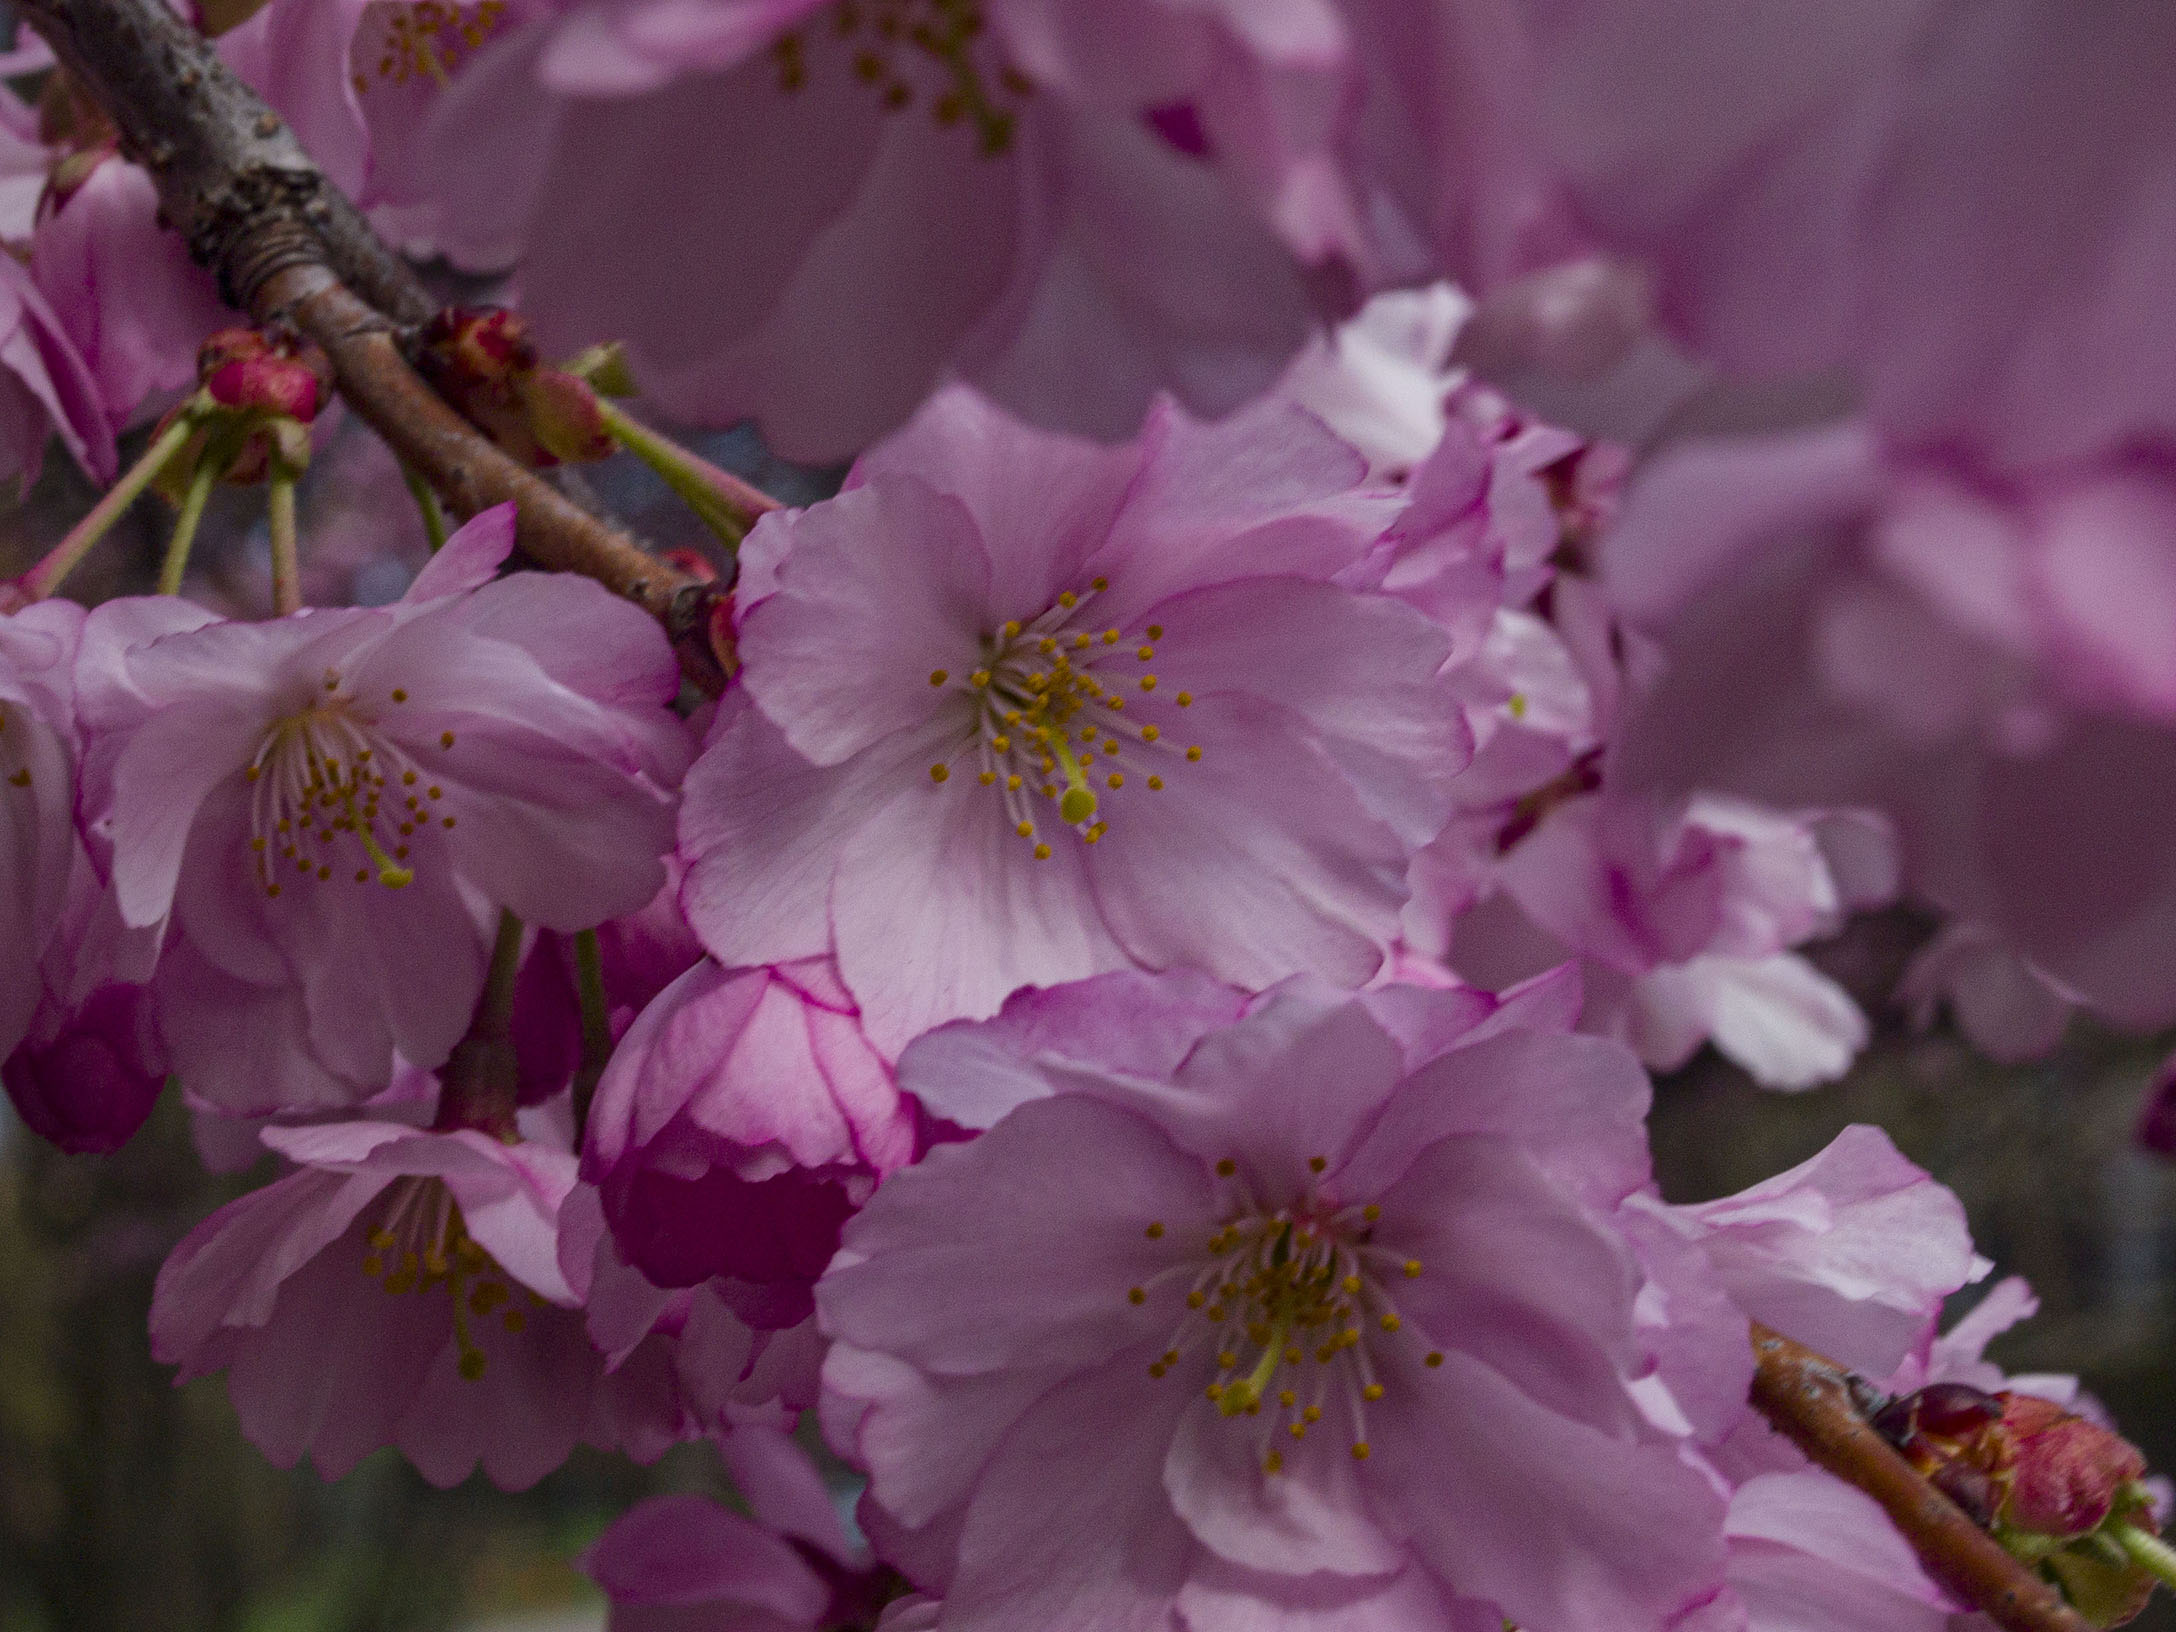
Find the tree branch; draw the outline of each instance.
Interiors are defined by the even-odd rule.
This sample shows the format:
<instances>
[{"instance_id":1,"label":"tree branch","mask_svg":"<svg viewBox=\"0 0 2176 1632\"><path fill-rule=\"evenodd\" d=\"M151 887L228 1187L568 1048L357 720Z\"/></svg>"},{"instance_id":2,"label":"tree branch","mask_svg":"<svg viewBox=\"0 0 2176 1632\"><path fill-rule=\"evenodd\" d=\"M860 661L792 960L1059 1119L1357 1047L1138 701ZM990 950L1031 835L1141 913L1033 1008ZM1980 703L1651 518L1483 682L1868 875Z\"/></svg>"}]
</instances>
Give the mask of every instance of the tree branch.
<instances>
[{"instance_id":1,"label":"tree branch","mask_svg":"<svg viewBox=\"0 0 2176 1632\"><path fill-rule=\"evenodd\" d=\"M1757 1365L1751 1400L1767 1419L1821 1467L1873 1497L1914 1547L1931 1577L2009 1632L2093 1632L2092 1624L2070 1607L2058 1591L2012 1555L1923 1477L1866 1421L1853 1396L1848 1373L1828 1359L1756 1322L1751 1329Z\"/></svg>"},{"instance_id":2,"label":"tree branch","mask_svg":"<svg viewBox=\"0 0 2176 1632\"><path fill-rule=\"evenodd\" d=\"M711 643L712 611L724 591L661 563L621 532L581 509L459 417L408 365L397 334L430 318L437 305L404 262L381 243L358 211L310 160L280 120L162 0L19 0L18 9L119 128L124 151L152 175L165 219L183 233L197 259L215 272L226 299L261 322L285 321L323 347L334 364L338 389L357 414L463 518L509 499L518 506L518 546L539 567L585 574L643 606L662 622L690 679L714 694L724 686L721 660Z\"/></svg>"}]
</instances>

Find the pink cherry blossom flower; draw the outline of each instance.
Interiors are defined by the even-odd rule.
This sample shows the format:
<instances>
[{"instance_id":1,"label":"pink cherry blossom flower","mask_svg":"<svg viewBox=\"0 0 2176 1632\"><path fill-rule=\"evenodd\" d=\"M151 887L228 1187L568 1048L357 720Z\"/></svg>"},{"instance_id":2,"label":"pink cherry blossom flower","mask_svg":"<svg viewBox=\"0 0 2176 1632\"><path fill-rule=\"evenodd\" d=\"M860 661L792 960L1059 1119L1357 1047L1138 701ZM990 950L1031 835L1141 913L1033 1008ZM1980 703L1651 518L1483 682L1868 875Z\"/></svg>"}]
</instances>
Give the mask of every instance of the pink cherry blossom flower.
<instances>
[{"instance_id":1,"label":"pink cherry blossom flower","mask_svg":"<svg viewBox=\"0 0 2176 1632\"><path fill-rule=\"evenodd\" d=\"M36 479L48 440L56 433L74 461L96 480L110 480L116 471L115 430L96 380L27 268L10 256L0 256L0 475L19 475L26 482Z\"/></svg>"},{"instance_id":2,"label":"pink cherry blossom flower","mask_svg":"<svg viewBox=\"0 0 2176 1632\"><path fill-rule=\"evenodd\" d=\"M1352 491L1358 459L1294 411L1274 406L1208 429L1165 411L1136 446L1110 451L1025 430L964 390L945 393L899 438L863 460L837 500L764 518L743 552L739 645L745 698L729 700L692 775L681 831L689 921L723 964L775 963L833 952L870 1036L886 1054L940 1021L992 1014L1009 991L1123 967L1189 965L1252 988L1305 968L1356 985L1376 971L1395 928L1405 855L1439 827L1467 740L1448 685L1435 676L1448 642L1425 618L1392 600L1330 582L1363 553L1380 501Z\"/></svg>"},{"instance_id":3,"label":"pink cherry blossom flower","mask_svg":"<svg viewBox=\"0 0 2176 1632\"><path fill-rule=\"evenodd\" d=\"M1944 926L1913 958L1898 986L1898 997L1909 1006L1914 1024L1924 1031L1932 1025L1937 1008L1944 1008L1976 1051L1996 1061L2011 1062L2043 1056L2056 1048L2082 998L2007 947L1983 925L1956 921Z\"/></svg>"},{"instance_id":4,"label":"pink cherry blossom flower","mask_svg":"<svg viewBox=\"0 0 2176 1632\"><path fill-rule=\"evenodd\" d=\"M583 1554L582 1565L612 1602L610 1626L617 1632L671 1632L699 1614L702 1625L728 1632L816 1632L822 1628L867 1625L900 1584L894 1571L872 1562L866 1542L849 1536L812 1459L777 1425L750 1423L726 1438L721 1445L754 1518L744 1518L706 1497L688 1494L650 1498L624 1514Z\"/></svg>"},{"instance_id":5,"label":"pink cherry blossom flower","mask_svg":"<svg viewBox=\"0 0 2176 1632\"><path fill-rule=\"evenodd\" d=\"M0 1056L12 1051L29 1030L41 989L40 961L60 926L80 848L74 825L75 730L71 670L83 618L82 609L65 603L46 603L0 618L0 812L0 866L6 883L0 890Z\"/></svg>"},{"instance_id":6,"label":"pink cherry blossom flower","mask_svg":"<svg viewBox=\"0 0 2176 1632\"><path fill-rule=\"evenodd\" d=\"M558 1260L566 1280L583 1305L590 1342L602 1356L604 1375L591 1402L587 1436L593 1444L616 1445L636 1460L650 1461L678 1442L708 1436L735 1458L751 1443L744 1430L816 1403L823 1344L811 1318L790 1326L754 1326L742 1314L771 1314L777 1302L766 1286L717 1279L682 1288L659 1287L620 1257L594 1186L578 1183L559 1210Z\"/></svg>"},{"instance_id":7,"label":"pink cherry blossom flower","mask_svg":"<svg viewBox=\"0 0 2176 1632\"><path fill-rule=\"evenodd\" d=\"M721 424L755 414L771 444L794 458L843 458L904 420L946 374L967 377L1037 421L1106 436L1130 435L1159 388L1206 414L1227 411L1271 384L1321 306L1342 306L1373 273L1369 236L1333 152L1352 90L1344 25L1330 0L1099 0L1091 6L1003 0L972 8L915 4L879 17L798 0L601 0L534 5L464 4L404 26L350 0L278 0L224 49L336 162L380 215L473 266L518 266L521 298L548 350L622 338L644 387L678 417ZM723 283L713 273L724 257L741 270Z\"/></svg>"},{"instance_id":8,"label":"pink cherry blossom flower","mask_svg":"<svg viewBox=\"0 0 2176 1632\"><path fill-rule=\"evenodd\" d=\"M105 412L116 426L127 422L149 397L195 383L198 347L210 334L234 322L209 273L192 260L182 237L160 224L155 186L141 167L113 156L100 160L64 193L49 190L31 244L30 271L93 377Z\"/></svg>"},{"instance_id":9,"label":"pink cherry blossom flower","mask_svg":"<svg viewBox=\"0 0 2176 1632\"><path fill-rule=\"evenodd\" d=\"M1848 1627L1853 1632L1946 1632L1963 1608L1928 1578L1915 1553L1872 1498L1824 1472L1810 1468L1756 1475L1736 1487L1727 1519L1729 1597L1742 1612L1745 1632L1823 1632Z\"/></svg>"},{"instance_id":10,"label":"pink cherry blossom flower","mask_svg":"<svg viewBox=\"0 0 2176 1632\"><path fill-rule=\"evenodd\" d=\"M1961 1205L1954 1195L1901 1155L1880 1128L1855 1124L1809 1161L1728 1198L1686 1206L1667 1206L1649 1195L1633 1203L1703 1250L1732 1300L1749 1316L1784 1331L1868 1376L1886 1377L1913 1355L1927 1353L1944 1297L1984 1275L1990 1266L1973 1252Z\"/></svg>"},{"instance_id":11,"label":"pink cherry blossom flower","mask_svg":"<svg viewBox=\"0 0 2176 1632\"><path fill-rule=\"evenodd\" d=\"M502 1488L523 1489L560 1464L582 1433L602 1368L557 1260L558 1209L576 1180L573 1155L528 1141L508 1142L471 1130L433 1133L382 1121L267 1129L263 1139L298 1169L216 1212L183 1241L160 1271L151 1317L152 1353L185 1380L223 1369L243 1430L275 1465L290 1466L307 1453L326 1477L341 1477L375 1447L395 1444L433 1484L454 1485L478 1466Z\"/></svg>"},{"instance_id":12,"label":"pink cherry blossom flower","mask_svg":"<svg viewBox=\"0 0 2176 1632\"><path fill-rule=\"evenodd\" d=\"M78 669L86 732L86 810L93 831L111 837L114 894L123 923L168 928L156 980L161 1031L188 1091L202 1102L241 1115L357 1104L391 1080L394 1056L426 1069L441 1062L469 1025L498 908L550 929L570 931L634 910L658 892L686 738L668 709L679 677L654 621L585 580L531 573L490 581L512 540L511 508L471 522L394 607L309 612L263 624L227 623L168 600L109 602L90 616Z\"/></svg>"},{"instance_id":13,"label":"pink cherry blossom flower","mask_svg":"<svg viewBox=\"0 0 2176 1632\"><path fill-rule=\"evenodd\" d=\"M1171 1072L1143 1077L1052 1052L1015 1056L1017 1106L972 1143L943 1146L887 1182L853 1222L817 1294L834 1345L825 1367L826 1423L835 1445L867 1467L888 1550L925 1589L942 1592L952 1629L1186 1624L1210 1632L1320 1616L1322 1625L1440 1626L1477 1611L1535 1626L1663 1627L1721 1587L1721 1499L1634 1404L1636 1261L1603 1219L1642 1174L1645 1077L1615 1044L1508 1025L1454 993L1399 993L1400 1035L1371 1012L1388 994L1352 997L1303 978L1264 996L1239 1023L1209 1032Z\"/></svg>"},{"instance_id":14,"label":"pink cherry blossom flower","mask_svg":"<svg viewBox=\"0 0 2176 1632\"><path fill-rule=\"evenodd\" d=\"M2176 864L2165 825L2147 818L2176 786L2176 674L2159 634L2176 602L2176 476L2153 450L2066 468L1998 474L1963 461L1886 451L1862 426L1680 445L1644 471L1604 552L1605 582L1627 618L1661 635L1669 667L1628 718L1619 765L1628 787L1725 790L1785 806L1876 806L1896 821L1906 886L2125 1026L2152 1028L2176 1016Z\"/></svg>"},{"instance_id":15,"label":"pink cherry blossom flower","mask_svg":"<svg viewBox=\"0 0 2176 1632\"><path fill-rule=\"evenodd\" d=\"M2166 314L2155 293L2176 275L2176 202L2161 181L2176 158L2176 132L2158 68L2176 48L2176 17L2150 5L2104 8L2082 18L2048 0L1985 7L1935 0L1841 7L1815 25L1788 0L1681 0L1636 8L1585 0L1534 0L1519 7L1530 24L1547 134L1590 227L1654 265L1664 314L1698 351L1746 374L1811 374L1841 369L1856 377L1876 422L1909 442L1969 441L2003 464L2077 457L2133 438L2176 434L2176 370L2161 344Z\"/></svg>"},{"instance_id":16,"label":"pink cherry blossom flower","mask_svg":"<svg viewBox=\"0 0 2176 1632\"><path fill-rule=\"evenodd\" d=\"M852 1000L825 958L782 966L728 971L706 961L675 980L633 1022L605 1070L589 1117L584 1172L598 1187L622 1257L662 1287L688 1287L720 1276L764 1288L763 1308L748 1313L766 1328L795 1325L809 1314L808 1290L834 1252L842 1222L883 1175L905 1165L914 1155L914 1124L885 1061L863 1034Z\"/></svg>"}]
</instances>

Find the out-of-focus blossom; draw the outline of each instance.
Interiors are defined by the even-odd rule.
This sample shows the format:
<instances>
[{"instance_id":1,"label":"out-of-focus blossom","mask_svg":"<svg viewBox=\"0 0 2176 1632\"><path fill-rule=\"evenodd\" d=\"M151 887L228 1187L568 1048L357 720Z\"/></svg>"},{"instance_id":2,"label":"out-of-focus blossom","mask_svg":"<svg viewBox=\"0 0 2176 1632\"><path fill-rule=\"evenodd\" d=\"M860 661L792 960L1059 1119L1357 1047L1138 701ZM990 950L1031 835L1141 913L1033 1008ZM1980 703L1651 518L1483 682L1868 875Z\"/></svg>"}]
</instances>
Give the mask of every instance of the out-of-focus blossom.
<instances>
[{"instance_id":1,"label":"out-of-focus blossom","mask_svg":"<svg viewBox=\"0 0 2176 1632\"><path fill-rule=\"evenodd\" d=\"M1482 1613L1536 1626L1663 1627L1721 1586L1721 1500L1633 1404L1635 1261L1602 1213L1642 1180L1645 1077L1617 1045L1486 1020L1457 993L1398 993L1396 1032L1374 1018L1384 994L1348 996L1302 979L1264 996L1238 1024L1208 1032L1176 1068L1144 1076L1097 1059L1101 1038L1012 1058L1016 1107L972 1143L942 1146L877 1191L818 1290L820 1318L835 1342L824 1375L832 1440L868 1468L890 1548L959 1629L1184 1624L1219 1632L1282 1616L1341 1625L1441 1625ZM1108 1044L1142 1068L1116 988Z\"/></svg>"},{"instance_id":2,"label":"out-of-focus blossom","mask_svg":"<svg viewBox=\"0 0 2176 1632\"><path fill-rule=\"evenodd\" d=\"M1371 478L1401 483L1438 448L1450 420L1445 401L1462 376L1448 364L1452 348L1473 304L1452 285L1438 282L1420 290L1394 291L1373 297L1351 320L1309 341L1277 385L1278 394L1310 410L1368 459Z\"/></svg>"},{"instance_id":3,"label":"out-of-focus blossom","mask_svg":"<svg viewBox=\"0 0 2176 1632\"><path fill-rule=\"evenodd\" d=\"M746 700L729 699L692 774L681 827L688 919L723 964L777 963L832 953L873 1041L888 1054L933 1023L992 1014L1010 991L1129 966L1192 966L1255 989L1303 968L1354 985L1374 974L1395 931L1406 856L1440 827L1468 740L1450 685L1436 674L1448 639L1412 608L1332 581L1361 560L1387 501L1356 489L1360 461L1297 411L1276 404L1211 429L1162 411L1137 445L1112 450L1025 430L967 391L953 390L860 466L837 500L763 518L743 549L737 636Z\"/></svg>"},{"instance_id":4,"label":"out-of-focus blossom","mask_svg":"<svg viewBox=\"0 0 2176 1632\"><path fill-rule=\"evenodd\" d=\"M589 581L538 573L491 581L512 540L511 507L471 522L391 608L306 612L262 625L224 622L167 598L110 602L88 620L77 677L86 739L85 810L93 832L112 844L114 894L124 923L169 929L156 980L162 1034L187 1090L210 1106L245 1114L357 1104L391 1080L394 1056L427 1069L442 1061L470 1023L496 909L566 932L636 909L659 890L686 737L666 706L678 688L673 658L654 621Z\"/></svg>"},{"instance_id":5,"label":"out-of-focus blossom","mask_svg":"<svg viewBox=\"0 0 2176 1632\"><path fill-rule=\"evenodd\" d=\"M2161 455L2145 452L2024 479L1884 451L1861 427L1682 445L1648 467L1603 552L1609 592L1628 618L1664 634L1667 670L1631 711L1619 764L1629 784L1670 792L1717 786L1785 806L1873 805L1896 819L1906 885L2124 1025L2150 1028L2176 1016L2176 846L2155 814L2176 790L2176 674L2160 632L2176 613L2176 478Z\"/></svg>"},{"instance_id":6,"label":"out-of-focus blossom","mask_svg":"<svg viewBox=\"0 0 2176 1632\"><path fill-rule=\"evenodd\" d=\"M2081 15L2058 0L1863 0L1811 14L1787 0L1676 0L1633 8L1591 0L1520 0L1542 86L1541 127L1577 193L1582 222L1653 266L1663 314L1697 351L1742 372L1779 376L1847 370L1885 431L1912 442L1970 441L2002 464L2073 458L2135 438L2176 435L2176 364L2159 343L2167 318L2157 292L2176 278L2176 129L2159 69L2176 50L2176 17L2150 0L2122 0Z\"/></svg>"},{"instance_id":7,"label":"out-of-focus blossom","mask_svg":"<svg viewBox=\"0 0 2176 1632\"><path fill-rule=\"evenodd\" d=\"M557 1260L558 1212L576 1178L573 1155L528 1141L506 1142L478 1131L427 1132L394 1123L361 1122L266 1130L264 1140L298 1169L213 1214L183 1241L160 1272L150 1321L154 1357L180 1367L178 1382L223 1369L243 1429L271 1461L287 1467L307 1453L326 1477L341 1477L373 1448L395 1444L433 1484L454 1485L478 1467L503 1488L524 1488L561 1463L582 1433L602 1368Z\"/></svg>"},{"instance_id":8,"label":"out-of-focus blossom","mask_svg":"<svg viewBox=\"0 0 2176 1632\"><path fill-rule=\"evenodd\" d=\"M2142 1146L2165 1157L2176 1157L2176 1063L2164 1062L2149 1084L2137 1127L2137 1139Z\"/></svg>"},{"instance_id":9,"label":"out-of-focus blossom","mask_svg":"<svg viewBox=\"0 0 2176 1632\"><path fill-rule=\"evenodd\" d=\"M744 1518L705 1496L685 1494L649 1498L617 1519L583 1555L582 1566L611 1601L612 1632L674 1632L695 1622L719 1632L816 1632L820 1629L868 1625L901 1585L895 1573L871 1560L867 1543L849 1535L811 1458L776 1425L749 1424L726 1436L721 1446L754 1518Z\"/></svg>"},{"instance_id":10,"label":"out-of-focus blossom","mask_svg":"<svg viewBox=\"0 0 2176 1632\"><path fill-rule=\"evenodd\" d=\"M40 961L61 924L80 847L74 827L75 733L71 672L84 614L73 604L49 601L0 618L0 813L0 866L6 883L0 893L0 1056L12 1051L29 1030L41 991Z\"/></svg>"},{"instance_id":11,"label":"out-of-focus blossom","mask_svg":"<svg viewBox=\"0 0 2176 1632\"><path fill-rule=\"evenodd\" d=\"M851 999L824 958L777 967L727 971L705 961L677 979L632 1023L603 1075L589 1120L584 1172L598 1187L622 1257L662 1287L689 1287L720 1277L762 1288L764 1307L744 1311L765 1328L795 1325L809 1314L808 1289L831 1258L843 1221L883 1175L905 1165L914 1154L914 1125L886 1063L864 1035Z\"/></svg>"},{"instance_id":12,"label":"out-of-focus blossom","mask_svg":"<svg viewBox=\"0 0 2176 1632\"><path fill-rule=\"evenodd\" d=\"M1898 997L1909 1006L1914 1024L1923 1030L1932 1025L1938 1007L1945 1007L1961 1033L1979 1053L1997 1061L2012 1062L2046 1055L2059 1043L2080 997L2001 943L1984 926L1968 923L1945 924L1914 957L1898 987Z\"/></svg>"},{"instance_id":13,"label":"out-of-focus blossom","mask_svg":"<svg viewBox=\"0 0 2176 1632\"><path fill-rule=\"evenodd\" d=\"M1351 84L1347 31L1329 0L1203 6L1159 0L818 5L815 0L447 5L422 13L343 0L276 0L221 47L387 226L478 266L519 265L521 298L549 352L620 338L644 386L679 419L723 423L755 415L772 445L799 459L848 456L906 418L945 374L964 375L1039 422L1106 436L1131 435L1156 390L1174 390L1197 412L1225 412L1270 385L1319 310L1343 308L1375 274L1369 234L1335 153Z\"/></svg>"},{"instance_id":14,"label":"out-of-focus blossom","mask_svg":"<svg viewBox=\"0 0 2176 1632\"><path fill-rule=\"evenodd\" d=\"M96 380L29 271L11 256L0 255L0 474L35 480L49 439L56 434L75 461L96 480L110 480L116 471L115 429Z\"/></svg>"}]
</instances>

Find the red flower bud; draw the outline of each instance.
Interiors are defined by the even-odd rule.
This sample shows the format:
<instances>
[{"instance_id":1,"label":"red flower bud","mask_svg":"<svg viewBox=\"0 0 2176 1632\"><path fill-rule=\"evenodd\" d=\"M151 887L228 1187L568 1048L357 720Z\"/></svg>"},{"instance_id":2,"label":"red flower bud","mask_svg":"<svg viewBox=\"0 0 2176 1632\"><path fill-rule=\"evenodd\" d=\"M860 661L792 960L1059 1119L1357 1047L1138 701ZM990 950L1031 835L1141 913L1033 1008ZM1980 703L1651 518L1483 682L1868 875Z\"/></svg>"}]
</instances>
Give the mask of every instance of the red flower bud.
<instances>
[{"instance_id":1,"label":"red flower bud","mask_svg":"<svg viewBox=\"0 0 2176 1632\"><path fill-rule=\"evenodd\" d=\"M446 308L425 327L417 356L418 369L450 404L512 456L534 467L602 459L618 446L604 427L591 386L571 373L542 364L525 319L500 308Z\"/></svg>"},{"instance_id":2,"label":"red flower bud","mask_svg":"<svg viewBox=\"0 0 2176 1632\"><path fill-rule=\"evenodd\" d=\"M209 396L222 407L289 418L308 425L314 419L329 386L330 371L327 359L317 347L289 336L269 336L258 330L228 329L213 335L199 348L198 378Z\"/></svg>"},{"instance_id":3,"label":"red flower bud","mask_svg":"<svg viewBox=\"0 0 2176 1632\"><path fill-rule=\"evenodd\" d=\"M2007 1442L2008 1498L1997 1517L2007 1527L2049 1536L2076 1536L2100 1528L2115 1507L2119 1493L2146 1474L2146 1461L2137 1449L2111 1431L2039 1398L2006 1393L2000 1433Z\"/></svg>"}]
</instances>

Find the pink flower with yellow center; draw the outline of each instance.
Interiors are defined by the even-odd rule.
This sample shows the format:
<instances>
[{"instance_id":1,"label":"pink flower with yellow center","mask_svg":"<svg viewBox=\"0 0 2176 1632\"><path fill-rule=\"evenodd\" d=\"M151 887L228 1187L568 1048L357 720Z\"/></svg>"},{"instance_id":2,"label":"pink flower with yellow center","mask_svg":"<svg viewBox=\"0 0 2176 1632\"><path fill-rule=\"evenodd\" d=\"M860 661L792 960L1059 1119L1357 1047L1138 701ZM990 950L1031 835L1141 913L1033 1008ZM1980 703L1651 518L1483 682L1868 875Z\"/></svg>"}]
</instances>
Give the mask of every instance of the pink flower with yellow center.
<instances>
[{"instance_id":1,"label":"pink flower with yellow center","mask_svg":"<svg viewBox=\"0 0 2176 1632\"><path fill-rule=\"evenodd\" d=\"M743 553L739 638L744 696L729 701L692 776L680 834L688 920L722 964L751 966L833 954L870 1037L887 1056L934 1023L993 1013L1009 992L1126 967L1192 966L1253 989L1304 969L1355 986L1374 974L1395 931L1407 856L1439 830L1470 741L1442 666L1450 641L1432 621L1392 598L1342 586L1378 532L1386 500L1360 489L1363 462L1299 411L1275 405L1208 428L1166 409L1138 443L1112 450L1027 430L962 388L944 394L905 432L864 459L838 499L761 522Z\"/></svg>"}]
</instances>

